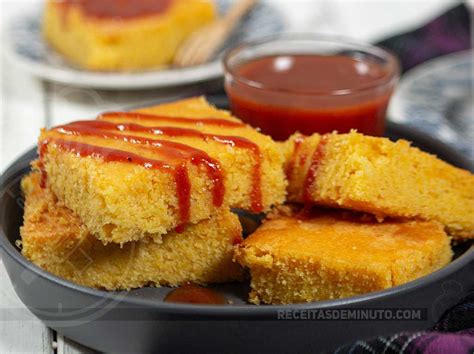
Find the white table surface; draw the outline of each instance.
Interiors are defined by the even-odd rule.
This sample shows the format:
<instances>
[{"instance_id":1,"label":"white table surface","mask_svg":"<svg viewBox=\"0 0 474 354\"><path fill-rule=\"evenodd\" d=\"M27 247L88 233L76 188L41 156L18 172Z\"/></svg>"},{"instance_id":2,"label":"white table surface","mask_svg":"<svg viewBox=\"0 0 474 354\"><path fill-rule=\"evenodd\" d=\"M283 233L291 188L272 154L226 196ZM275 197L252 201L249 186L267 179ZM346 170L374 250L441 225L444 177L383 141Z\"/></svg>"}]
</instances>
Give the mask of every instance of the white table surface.
<instances>
[{"instance_id":1,"label":"white table surface","mask_svg":"<svg viewBox=\"0 0 474 354\"><path fill-rule=\"evenodd\" d=\"M181 89L122 92L111 92L74 88L42 81L24 72L13 62L8 62L2 54L0 72L1 93L0 104L0 173L21 154L34 146L40 128L94 116L101 111L142 104L159 98L174 97ZM455 5L457 1L421 0L366 0L362 1L340 0L325 1L313 0L275 0L271 2L283 11L291 30L334 33L370 41L374 41L421 25L434 16ZM0 353L83 353L89 350L57 334L45 326L25 309L16 295L0 259ZM17 12L35 5L36 0L0 0L0 27L3 29L7 21Z\"/></svg>"}]
</instances>

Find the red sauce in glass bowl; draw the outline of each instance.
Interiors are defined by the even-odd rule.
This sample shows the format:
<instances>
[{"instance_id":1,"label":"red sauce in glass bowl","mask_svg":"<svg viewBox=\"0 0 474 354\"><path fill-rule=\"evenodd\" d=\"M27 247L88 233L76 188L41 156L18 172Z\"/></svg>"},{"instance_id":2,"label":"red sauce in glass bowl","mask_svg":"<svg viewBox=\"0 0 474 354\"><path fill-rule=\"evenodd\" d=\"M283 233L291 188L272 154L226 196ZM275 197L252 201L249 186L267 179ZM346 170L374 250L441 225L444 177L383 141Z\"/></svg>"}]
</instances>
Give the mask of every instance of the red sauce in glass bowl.
<instances>
[{"instance_id":1,"label":"red sauce in glass bowl","mask_svg":"<svg viewBox=\"0 0 474 354\"><path fill-rule=\"evenodd\" d=\"M356 129L362 133L375 136L384 134L384 124L386 109L393 87L394 68L381 65L374 60L365 60L356 56L336 55L295 55L291 54L260 57L237 65L226 80L226 90L230 100L232 112L237 116L277 140L284 140L297 131L309 135L315 132L326 133L336 130L341 133Z\"/></svg>"}]
</instances>

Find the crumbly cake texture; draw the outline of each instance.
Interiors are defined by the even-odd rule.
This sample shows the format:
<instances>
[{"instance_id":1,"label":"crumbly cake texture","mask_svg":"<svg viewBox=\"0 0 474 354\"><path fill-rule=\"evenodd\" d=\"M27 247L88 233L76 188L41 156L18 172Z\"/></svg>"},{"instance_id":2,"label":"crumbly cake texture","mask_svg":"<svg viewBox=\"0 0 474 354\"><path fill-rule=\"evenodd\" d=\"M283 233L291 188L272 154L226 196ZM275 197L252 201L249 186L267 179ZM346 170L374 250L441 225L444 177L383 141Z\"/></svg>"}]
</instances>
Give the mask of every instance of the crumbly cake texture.
<instances>
[{"instance_id":1,"label":"crumbly cake texture","mask_svg":"<svg viewBox=\"0 0 474 354\"><path fill-rule=\"evenodd\" d=\"M212 0L173 0L171 6L163 12L140 17L123 19L90 17L82 11L80 6L72 4L66 5L54 0L47 0L43 21L43 33L47 41L70 61L87 69L104 71L145 69L163 66L171 63L177 49L184 39L197 29L211 22L216 16L216 10Z\"/></svg>"},{"instance_id":2,"label":"crumbly cake texture","mask_svg":"<svg viewBox=\"0 0 474 354\"><path fill-rule=\"evenodd\" d=\"M474 238L474 175L467 171L455 167L410 145L407 141L401 140L393 142L385 138L370 137L354 132L347 134L331 134L323 136L315 134L309 138L296 134L286 142L286 170L289 182L288 200L294 202L303 202L367 212L382 218L387 216L439 221L451 235L457 238Z\"/></svg>"},{"instance_id":3,"label":"crumbly cake texture","mask_svg":"<svg viewBox=\"0 0 474 354\"><path fill-rule=\"evenodd\" d=\"M101 157L89 156L85 157L57 146L54 142L58 139L129 151L141 156L160 159L154 150L147 146L110 139L62 134L54 129L42 132L38 145L49 139L42 161L42 166L47 175L46 183L59 200L78 215L88 230L104 242L123 243L149 237L160 243L162 235L182 224L179 213L178 187L172 174L165 170L146 168L142 165L124 162L106 162ZM115 133L176 142L199 150L218 162L225 190L222 205L215 206L212 190L216 183L209 175L205 167L184 160L190 184L189 223L195 223L207 219L221 208L232 207L253 211L256 185L261 192L261 211L268 211L270 207L284 202L287 184L283 169L284 158L282 150L270 137L261 134L249 126L243 124L228 112L209 105L204 98L198 97L140 110L136 112L155 115L192 118L185 121L173 121L117 117L103 117L100 121L118 125L130 123L144 127L191 129L197 132L220 138L206 140L194 137L117 131ZM232 127L201 123L201 118L217 119L238 124ZM245 140L258 149L235 146L227 140L235 137Z\"/></svg>"},{"instance_id":4,"label":"crumbly cake texture","mask_svg":"<svg viewBox=\"0 0 474 354\"><path fill-rule=\"evenodd\" d=\"M204 284L241 280L243 271L232 259L234 245L241 241L241 227L237 217L229 211L222 210L211 218L188 228L182 233L171 232L163 237L163 243L140 241L128 243L122 247L116 244L104 245L88 232L79 219L72 211L59 202L48 188L40 188L38 174L34 173L22 179L22 187L26 198L25 202L24 225L21 229L23 255L40 267L58 276L85 286L110 290L129 289L150 285L169 285L174 286L188 282Z\"/></svg>"},{"instance_id":5,"label":"crumbly cake texture","mask_svg":"<svg viewBox=\"0 0 474 354\"><path fill-rule=\"evenodd\" d=\"M249 295L249 301L256 304L287 304L348 297L384 289L407 282L432 272L448 264L452 256L449 237L445 233L441 224L436 222L416 221L387 221L380 223L370 217L364 216L360 217L348 212L320 212L309 217L276 216L268 220L242 243L236 251L235 258L242 266L249 268L251 277L251 291Z\"/></svg>"}]
</instances>

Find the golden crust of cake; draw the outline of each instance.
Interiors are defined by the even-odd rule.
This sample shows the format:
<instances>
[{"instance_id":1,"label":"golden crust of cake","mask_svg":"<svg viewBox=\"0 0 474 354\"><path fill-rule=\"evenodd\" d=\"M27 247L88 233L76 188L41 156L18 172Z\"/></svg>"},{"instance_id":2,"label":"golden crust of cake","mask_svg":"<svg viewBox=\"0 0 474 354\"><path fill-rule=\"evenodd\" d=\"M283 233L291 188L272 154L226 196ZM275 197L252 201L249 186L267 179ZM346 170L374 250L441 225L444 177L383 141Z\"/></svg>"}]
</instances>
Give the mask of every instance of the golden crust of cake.
<instances>
[{"instance_id":1,"label":"golden crust of cake","mask_svg":"<svg viewBox=\"0 0 474 354\"><path fill-rule=\"evenodd\" d=\"M392 142L385 138L371 137L352 132L347 134L314 135L310 137L294 136L286 142L286 169L289 181L288 200L295 202L305 202L366 212L374 214L381 218L388 216L438 221L443 224L452 236L462 238L474 238L474 175L467 171L454 167L443 161L410 145L407 141L401 140Z\"/></svg>"},{"instance_id":2,"label":"golden crust of cake","mask_svg":"<svg viewBox=\"0 0 474 354\"><path fill-rule=\"evenodd\" d=\"M219 110L210 105L202 98L194 98L144 109L135 112L103 114L97 121L84 121L43 131L39 140L41 162L39 166L45 171L47 185L64 204L78 215L89 230L104 242L123 243L149 236L159 242L163 234L176 227L187 222L196 223L209 217L221 208L235 207L258 212L269 210L272 205L283 203L286 195L286 180L283 170L284 157L280 147L267 136L261 134L230 115L227 111ZM92 136L87 130L90 124L101 124L106 126L93 129ZM161 161L169 166L150 166ZM117 151L121 152L122 161L116 159ZM148 158L148 165L140 159ZM95 151L97 146L104 151ZM222 201L217 200L222 193Z\"/></svg>"},{"instance_id":3,"label":"golden crust of cake","mask_svg":"<svg viewBox=\"0 0 474 354\"><path fill-rule=\"evenodd\" d=\"M380 290L404 283L430 273L448 264L452 256L449 238L439 223L422 221L387 221L381 224L369 216L360 216L347 212L324 212L320 211L310 216L276 216L268 220L242 243L236 251L235 259L242 265L250 269L251 279L251 292L248 300L254 303L283 304L349 297L359 294Z\"/></svg>"},{"instance_id":4,"label":"golden crust of cake","mask_svg":"<svg viewBox=\"0 0 474 354\"><path fill-rule=\"evenodd\" d=\"M216 8L211 0L171 0L169 6L161 12L128 18L88 16L81 5L82 1L63 1L47 0L43 21L43 33L47 41L70 61L87 69L108 71L119 70L132 70L152 68L167 65L171 62L177 49L184 39L197 29L211 22L216 16Z\"/></svg>"},{"instance_id":5,"label":"golden crust of cake","mask_svg":"<svg viewBox=\"0 0 474 354\"><path fill-rule=\"evenodd\" d=\"M38 174L34 173L22 179L22 187L26 197L25 204L24 225L21 229L23 255L42 268L56 275L81 285L109 290L128 289L151 285L169 285L174 286L187 282L199 283L203 284L238 280L242 279L242 270L232 259L234 245L242 240L241 229L237 216L227 211L221 211L208 220L188 227L181 233L171 232L164 236L161 244L143 241L131 242L121 247L115 244L104 245L88 232L76 215L62 204L57 199L47 188L40 188Z\"/></svg>"}]
</instances>

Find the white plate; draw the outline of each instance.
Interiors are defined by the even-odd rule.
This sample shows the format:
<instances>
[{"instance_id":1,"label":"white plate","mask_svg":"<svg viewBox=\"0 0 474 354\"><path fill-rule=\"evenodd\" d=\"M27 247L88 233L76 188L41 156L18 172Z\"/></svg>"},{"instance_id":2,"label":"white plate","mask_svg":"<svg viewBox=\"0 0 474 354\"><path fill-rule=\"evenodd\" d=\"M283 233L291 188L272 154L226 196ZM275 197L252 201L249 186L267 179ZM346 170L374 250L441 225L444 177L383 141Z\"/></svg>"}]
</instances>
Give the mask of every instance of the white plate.
<instances>
[{"instance_id":1,"label":"white plate","mask_svg":"<svg viewBox=\"0 0 474 354\"><path fill-rule=\"evenodd\" d=\"M30 13L24 14L10 21L5 33L6 53L11 59L22 65L24 69L39 77L48 80L75 86L114 90L131 89L160 88L194 83L219 78L222 74L220 59L222 52L242 41L246 41L258 37L274 34L284 30L284 22L279 12L269 4L261 1L240 24L222 50L211 62L198 66L139 72L114 72L110 73L94 71L89 71L76 67L65 61L63 57L46 45L41 33L41 8L37 8ZM228 0L217 0L218 6L221 12L226 10L230 3Z\"/></svg>"},{"instance_id":2,"label":"white plate","mask_svg":"<svg viewBox=\"0 0 474 354\"><path fill-rule=\"evenodd\" d=\"M403 76L391 101L387 117L395 122L410 125L434 136L466 154L474 161L474 56L474 51L469 50L443 56L429 61L418 66L409 71Z\"/></svg>"}]
</instances>

